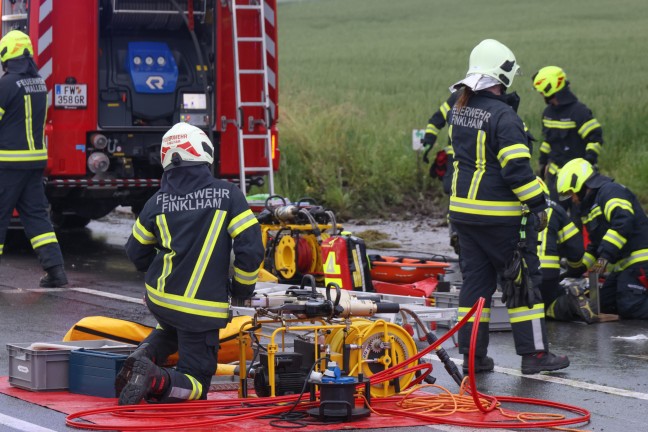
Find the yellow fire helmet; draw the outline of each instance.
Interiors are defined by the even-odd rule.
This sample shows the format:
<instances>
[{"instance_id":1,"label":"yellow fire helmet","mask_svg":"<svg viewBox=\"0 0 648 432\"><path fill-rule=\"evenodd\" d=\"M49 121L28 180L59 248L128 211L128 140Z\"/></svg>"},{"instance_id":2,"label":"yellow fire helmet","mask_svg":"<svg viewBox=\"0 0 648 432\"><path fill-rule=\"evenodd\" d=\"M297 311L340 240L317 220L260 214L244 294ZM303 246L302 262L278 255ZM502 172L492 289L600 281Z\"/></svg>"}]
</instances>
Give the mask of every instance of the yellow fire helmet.
<instances>
[{"instance_id":1,"label":"yellow fire helmet","mask_svg":"<svg viewBox=\"0 0 648 432\"><path fill-rule=\"evenodd\" d=\"M546 66L539 70L532 78L534 88L545 97L550 97L565 87L567 83L567 77L564 71L560 67L554 66Z\"/></svg>"},{"instance_id":2,"label":"yellow fire helmet","mask_svg":"<svg viewBox=\"0 0 648 432\"><path fill-rule=\"evenodd\" d=\"M8 60L18 58L24 56L33 56L33 47L29 36L21 31L17 30L12 30L5 35L0 41L0 61L4 63Z\"/></svg>"},{"instance_id":3,"label":"yellow fire helmet","mask_svg":"<svg viewBox=\"0 0 648 432\"><path fill-rule=\"evenodd\" d=\"M560 201L570 198L574 194L578 194L581 190L583 186L594 173L594 170L591 164L583 158L576 158L565 164L559 171L557 177L557 193L558 191Z\"/></svg>"}]
</instances>

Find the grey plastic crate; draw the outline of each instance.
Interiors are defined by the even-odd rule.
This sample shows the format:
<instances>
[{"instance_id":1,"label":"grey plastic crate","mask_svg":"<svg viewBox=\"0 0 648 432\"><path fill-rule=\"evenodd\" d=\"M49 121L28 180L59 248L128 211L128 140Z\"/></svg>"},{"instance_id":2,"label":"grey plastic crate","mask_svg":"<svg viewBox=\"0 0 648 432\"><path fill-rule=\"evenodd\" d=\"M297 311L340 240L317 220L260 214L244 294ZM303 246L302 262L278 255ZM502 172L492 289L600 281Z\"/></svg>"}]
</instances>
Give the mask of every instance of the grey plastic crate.
<instances>
[{"instance_id":1,"label":"grey plastic crate","mask_svg":"<svg viewBox=\"0 0 648 432\"><path fill-rule=\"evenodd\" d=\"M497 292L492 296L491 307L490 325L489 327L490 331L510 331L511 327L507 309L501 300L501 292ZM436 306L442 308L457 308L459 303L458 301L459 291L452 292L434 292L433 296L436 302Z\"/></svg>"},{"instance_id":2,"label":"grey plastic crate","mask_svg":"<svg viewBox=\"0 0 648 432\"><path fill-rule=\"evenodd\" d=\"M82 348L119 354L130 354L136 349L136 345L126 344L119 342L107 340L89 340L85 341L55 342L44 342L59 345L69 346L69 349L36 350L31 348L32 343L11 343L6 345L9 355L9 385L16 387L33 391L62 390L68 389L68 376L70 352L75 349Z\"/></svg>"}]
</instances>

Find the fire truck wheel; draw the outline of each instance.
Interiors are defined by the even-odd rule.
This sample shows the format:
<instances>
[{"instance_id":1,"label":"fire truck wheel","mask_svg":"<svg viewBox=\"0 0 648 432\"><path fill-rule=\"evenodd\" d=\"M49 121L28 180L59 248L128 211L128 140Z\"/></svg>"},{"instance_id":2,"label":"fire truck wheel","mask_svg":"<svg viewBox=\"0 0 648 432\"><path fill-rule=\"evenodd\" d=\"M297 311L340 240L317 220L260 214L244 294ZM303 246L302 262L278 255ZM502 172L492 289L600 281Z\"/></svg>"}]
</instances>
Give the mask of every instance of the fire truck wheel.
<instances>
[{"instance_id":1,"label":"fire truck wheel","mask_svg":"<svg viewBox=\"0 0 648 432\"><path fill-rule=\"evenodd\" d=\"M65 229L83 228L88 225L91 220L90 218L82 217L78 215L68 214L64 214L56 212L52 212L51 217L52 222L56 228Z\"/></svg>"}]
</instances>

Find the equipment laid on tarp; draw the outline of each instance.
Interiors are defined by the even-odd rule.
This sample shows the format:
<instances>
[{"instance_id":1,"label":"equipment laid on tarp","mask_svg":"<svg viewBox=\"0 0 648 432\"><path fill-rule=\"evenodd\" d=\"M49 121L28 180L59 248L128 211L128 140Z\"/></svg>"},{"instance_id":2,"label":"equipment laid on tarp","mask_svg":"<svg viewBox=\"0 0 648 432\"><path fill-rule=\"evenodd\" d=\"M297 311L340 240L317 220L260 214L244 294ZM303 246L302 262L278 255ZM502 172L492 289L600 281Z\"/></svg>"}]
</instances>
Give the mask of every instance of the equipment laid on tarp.
<instances>
[{"instance_id":1,"label":"equipment laid on tarp","mask_svg":"<svg viewBox=\"0 0 648 432\"><path fill-rule=\"evenodd\" d=\"M427 278L435 277L440 281L450 264L446 262L429 260L418 258L398 256L369 255L369 259L371 263L371 279L386 282L411 284Z\"/></svg>"}]
</instances>

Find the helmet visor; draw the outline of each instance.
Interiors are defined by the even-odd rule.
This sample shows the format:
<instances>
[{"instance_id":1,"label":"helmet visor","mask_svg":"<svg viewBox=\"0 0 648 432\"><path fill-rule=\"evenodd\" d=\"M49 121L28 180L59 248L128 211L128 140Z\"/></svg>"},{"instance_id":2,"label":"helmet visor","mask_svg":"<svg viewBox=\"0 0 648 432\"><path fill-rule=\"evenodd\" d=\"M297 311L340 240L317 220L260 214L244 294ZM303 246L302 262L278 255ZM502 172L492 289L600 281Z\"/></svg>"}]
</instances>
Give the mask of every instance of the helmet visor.
<instances>
[{"instance_id":1,"label":"helmet visor","mask_svg":"<svg viewBox=\"0 0 648 432\"><path fill-rule=\"evenodd\" d=\"M570 199L574 193L571 189L566 190L568 191L560 192L558 193L558 197L559 201L564 201Z\"/></svg>"}]
</instances>

